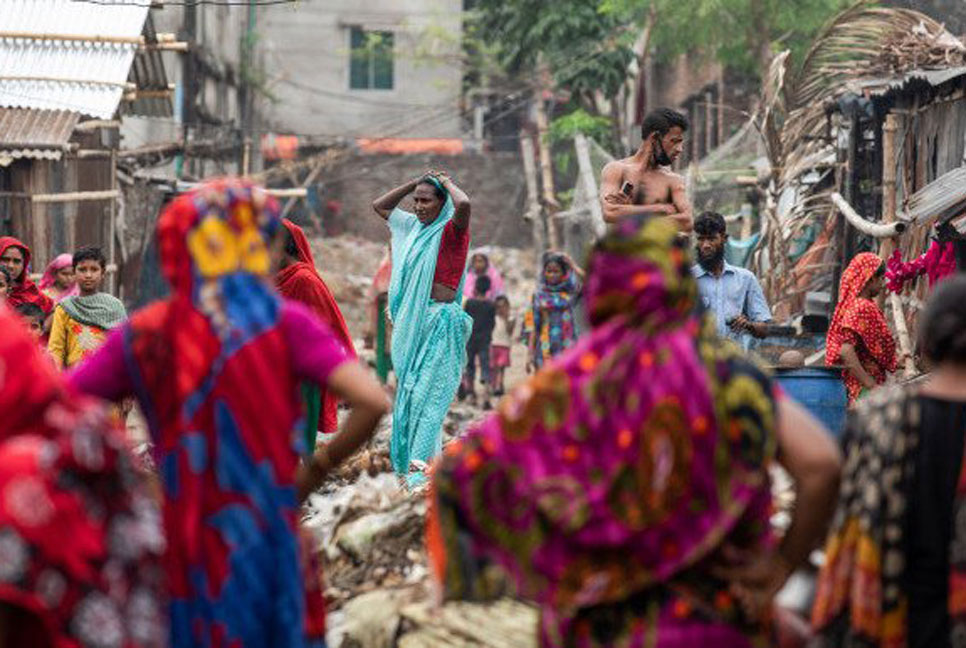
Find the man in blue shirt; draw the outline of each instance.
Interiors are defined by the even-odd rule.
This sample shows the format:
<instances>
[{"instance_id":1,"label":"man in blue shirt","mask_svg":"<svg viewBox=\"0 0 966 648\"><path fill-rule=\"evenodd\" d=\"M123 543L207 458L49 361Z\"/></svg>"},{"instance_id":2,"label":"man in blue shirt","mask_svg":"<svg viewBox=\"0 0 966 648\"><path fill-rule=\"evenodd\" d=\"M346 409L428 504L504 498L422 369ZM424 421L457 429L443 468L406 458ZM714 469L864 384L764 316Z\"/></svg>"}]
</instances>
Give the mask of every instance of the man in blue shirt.
<instances>
[{"instance_id":1,"label":"man in blue shirt","mask_svg":"<svg viewBox=\"0 0 966 648\"><path fill-rule=\"evenodd\" d=\"M767 335L767 325L773 318L758 281L754 274L743 268L732 266L725 261L725 248L728 237L724 216L714 212L704 212L694 221L694 229L697 239L697 250L698 262L692 268L704 306L715 315L719 334L737 341L746 349L750 346L751 336L762 338Z\"/></svg>"}]
</instances>

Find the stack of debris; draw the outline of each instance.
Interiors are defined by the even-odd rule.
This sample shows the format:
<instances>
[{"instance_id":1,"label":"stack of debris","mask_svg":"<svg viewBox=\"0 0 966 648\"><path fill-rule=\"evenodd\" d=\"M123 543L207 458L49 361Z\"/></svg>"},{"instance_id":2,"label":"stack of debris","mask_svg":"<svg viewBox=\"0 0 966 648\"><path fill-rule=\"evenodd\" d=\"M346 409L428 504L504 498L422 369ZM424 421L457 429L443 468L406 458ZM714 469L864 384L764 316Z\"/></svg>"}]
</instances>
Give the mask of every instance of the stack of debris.
<instances>
[{"instance_id":1,"label":"stack of debris","mask_svg":"<svg viewBox=\"0 0 966 648\"><path fill-rule=\"evenodd\" d=\"M323 560L329 613L329 645L339 648L390 646L464 645L495 648L524 644L534 636L535 612L528 606L507 601L494 605L458 604L455 613L447 604L440 613L431 612L432 587L423 540L427 507L426 491L407 492L392 471L388 452L391 421L382 425L371 445L346 463L320 492L310 497L302 525L312 533ZM486 413L470 405L454 404L444 424L444 445L459 437Z\"/></svg>"}]
</instances>

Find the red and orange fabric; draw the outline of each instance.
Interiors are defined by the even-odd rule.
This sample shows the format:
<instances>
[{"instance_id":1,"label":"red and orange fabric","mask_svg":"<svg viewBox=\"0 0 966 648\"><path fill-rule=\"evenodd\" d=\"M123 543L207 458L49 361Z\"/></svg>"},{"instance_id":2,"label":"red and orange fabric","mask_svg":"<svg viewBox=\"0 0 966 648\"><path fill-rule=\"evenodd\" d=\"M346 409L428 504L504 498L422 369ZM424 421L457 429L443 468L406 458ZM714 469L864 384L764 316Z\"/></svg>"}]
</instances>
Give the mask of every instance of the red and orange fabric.
<instances>
[{"instance_id":1,"label":"red and orange fabric","mask_svg":"<svg viewBox=\"0 0 966 648\"><path fill-rule=\"evenodd\" d=\"M209 648L213 646L271 646L275 648L304 648L324 645L324 603L318 571L311 567L300 536L296 476L304 448L299 428L302 421L297 386L304 381L325 385L332 372L347 360L345 350L332 333L302 305L281 299L270 283L270 244L281 229L278 204L261 188L241 178L211 179L171 202L160 215L157 230L162 269L173 295L136 312L123 326L112 331L104 345L69 375L74 388L114 401L136 395L148 422L164 497L162 513L168 543L164 558L171 644L180 648Z\"/></svg>"},{"instance_id":2,"label":"red and orange fabric","mask_svg":"<svg viewBox=\"0 0 966 648\"><path fill-rule=\"evenodd\" d=\"M861 292L882 266L883 262L877 255L868 252L857 255L849 264L841 278L838 303L827 335L826 352L826 365L836 365L841 363L841 351L844 344L852 344L860 361L865 369L880 385L884 383L888 374L897 370L896 345L883 313L874 301L860 296ZM857 377L847 370L842 370L850 404L858 398L862 390L862 386Z\"/></svg>"},{"instance_id":3,"label":"red and orange fabric","mask_svg":"<svg viewBox=\"0 0 966 648\"><path fill-rule=\"evenodd\" d=\"M24 257L23 269L19 276L13 278L13 283L8 292L7 301L12 308L24 303L32 303L42 308L45 314L49 315L53 310L54 302L51 298L41 292L40 288L29 278L29 269L31 257L30 249L17 238L6 236L0 238L0 257L10 248L15 247L20 249Z\"/></svg>"},{"instance_id":4,"label":"red and orange fabric","mask_svg":"<svg viewBox=\"0 0 966 648\"><path fill-rule=\"evenodd\" d=\"M8 616L6 645L63 648L110 645L128 648L166 646L161 564L164 543L157 510L147 495L123 435L106 406L70 393L14 313L0 304L0 365L8 369L0 372L0 603L28 614Z\"/></svg>"},{"instance_id":5,"label":"red and orange fabric","mask_svg":"<svg viewBox=\"0 0 966 648\"><path fill-rule=\"evenodd\" d=\"M333 295L317 270L308 240L301 227L286 219L281 222L287 228L296 244L299 260L278 272L275 278L277 289L283 297L304 304L329 327L352 358L356 356L351 336L343 315ZM321 419L315 429L320 429L327 434L336 432L338 399L335 395L322 389L321 394L322 404Z\"/></svg>"},{"instance_id":6,"label":"red and orange fabric","mask_svg":"<svg viewBox=\"0 0 966 648\"><path fill-rule=\"evenodd\" d=\"M539 645L584 648L623 646L747 648L767 644L768 628L744 616L725 583L713 577L709 566L726 560L726 545L752 555L773 546L769 465L776 455L776 389L770 378L734 345L718 339L712 320L696 312L697 288L691 272L691 260L674 227L640 215L617 223L591 252L585 296L591 329L575 346L557 356L503 401L499 411L449 445L435 469L427 525L429 561L448 598L479 599L498 595L508 579L516 595L540 605Z\"/></svg>"}]
</instances>

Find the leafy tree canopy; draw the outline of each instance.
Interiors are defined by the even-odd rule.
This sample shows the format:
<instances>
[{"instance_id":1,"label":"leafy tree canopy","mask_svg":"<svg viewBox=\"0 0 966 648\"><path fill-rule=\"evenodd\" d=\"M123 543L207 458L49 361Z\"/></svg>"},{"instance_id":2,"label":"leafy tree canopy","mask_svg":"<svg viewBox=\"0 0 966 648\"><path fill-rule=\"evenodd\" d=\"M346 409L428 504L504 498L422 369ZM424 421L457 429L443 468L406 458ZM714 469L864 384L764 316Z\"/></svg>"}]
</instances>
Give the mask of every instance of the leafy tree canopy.
<instances>
[{"instance_id":1,"label":"leafy tree canopy","mask_svg":"<svg viewBox=\"0 0 966 648\"><path fill-rule=\"evenodd\" d=\"M600 0L600 10L602 14L642 24L649 12L653 12L654 24L651 40L655 54L663 61L687 52L704 52L732 69L763 75L772 51L779 49L791 49L793 60L799 60L822 25L843 9L853 4L853 0L680 0Z\"/></svg>"}]
</instances>

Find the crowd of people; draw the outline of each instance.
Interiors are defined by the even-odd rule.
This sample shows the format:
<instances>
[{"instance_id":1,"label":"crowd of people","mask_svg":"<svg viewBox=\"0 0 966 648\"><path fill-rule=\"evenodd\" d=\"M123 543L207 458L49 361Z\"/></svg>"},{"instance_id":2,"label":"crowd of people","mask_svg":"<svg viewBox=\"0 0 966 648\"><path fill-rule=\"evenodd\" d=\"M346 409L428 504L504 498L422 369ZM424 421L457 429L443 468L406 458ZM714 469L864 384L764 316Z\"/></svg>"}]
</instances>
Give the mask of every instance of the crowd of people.
<instances>
[{"instance_id":1,"label":"crowd of people","mask_svg":"<svg viewBox=\"0 0 966 648\"><path fill-rule=\"evenodd\" d=\"M844 271L825 358L842 369L852 411L840 445L747 351L750 338L767 336L772 316L754 274L725 262L727 223L717 212L693 215L679 177L668 169L681 151L688 124L684 116L662 109L645 118L640 150L603 170L601 203L610 226L581 265L565 253L547 252L529 302L513 307L499 270L486 250L471 251L472 200L448 173L432 170L375 198L371 206L388 228L391 245L373 284L368 341L377 347L376 374L359 362L345 319L318 269L308 239L264 190L244 179L212 179L170 201L158 218L156 237L169 296L128 315L120 301L101 290L108 264L95 247L54 258L37 285L30 277L31 250L16 238L0 242L0 522L0 647L324 647L325 607L317 549L299 526L300 506L342 462L370 441L381 419L393 412L389 452L402 487L426 492L430 503L426 533L430 565L446 598L484 599L509 593L538 604L540 646L749 647L803 639L802 623L775 608L775 594L826 538L811 622L829 646L958 646L964 637L966 565L966 278L944 276L921 319L919 349L932 374L925 384L884 386L900 358L877 300L888 265L872 252L856 256ZM494 411L443 450L441 428L453 400L465 397L488 409L511 387ZM773 528L773 467L791 475L796 500L787 529ZM151 430L151 455L133 456L119 416L134 401ZM514 345L522 345L530 375L515 387L505 381ZM384 383L390 366L396 377L392 394Z\"/></svg>"}]
</instances>

